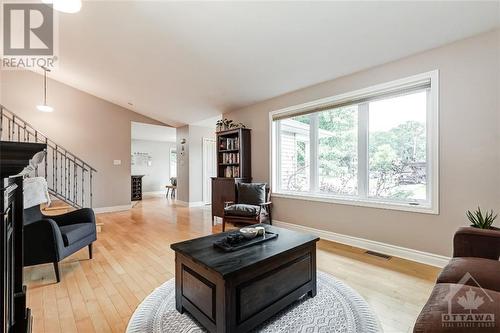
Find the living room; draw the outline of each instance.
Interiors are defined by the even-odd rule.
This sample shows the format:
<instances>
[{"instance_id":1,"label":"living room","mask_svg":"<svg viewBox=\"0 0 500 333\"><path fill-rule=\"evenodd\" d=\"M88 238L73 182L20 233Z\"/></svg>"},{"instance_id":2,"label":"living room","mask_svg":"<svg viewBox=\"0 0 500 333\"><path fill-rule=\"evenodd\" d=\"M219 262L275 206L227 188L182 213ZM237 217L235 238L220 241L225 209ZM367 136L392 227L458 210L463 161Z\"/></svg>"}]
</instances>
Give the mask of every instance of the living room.
<instances>
[{"instance_id":1,"label":"living room","mask_svg":"<svg viewBox=\"0 0 500 333\"><path fill-rule=\"evenodd\" d=\"M0 73L0 119L2 199L3 332L367 332L498 332L500 325L500 218L500 97L500 1L211 2L42 0L2 2L2 67Z\"/></svg>"}]
</instances>

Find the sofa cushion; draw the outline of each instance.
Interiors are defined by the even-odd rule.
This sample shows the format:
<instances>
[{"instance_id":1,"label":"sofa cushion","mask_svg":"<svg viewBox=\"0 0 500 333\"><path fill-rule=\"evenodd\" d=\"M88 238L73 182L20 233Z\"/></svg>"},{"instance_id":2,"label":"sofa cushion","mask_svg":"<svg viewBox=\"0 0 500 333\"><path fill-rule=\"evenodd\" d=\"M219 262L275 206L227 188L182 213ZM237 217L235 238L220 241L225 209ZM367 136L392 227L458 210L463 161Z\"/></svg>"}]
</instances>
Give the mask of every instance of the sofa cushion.
<instances>
[{"instance_id":1,"label":"sofa cushion","mask_svg":"<svg viewBox=\"0 0 500 333\"><path fill-rule=\"evenodd\" d=\"M227 207L224 209L225 215L232 216L238 216L253 217L258 215L260 210L260 206L244 204L234 204L236 205L231 205Z\"/></svg>"},{"instance_id":2,"label":"sofa cushion","mask_svg":"<svg viewBox=\"0 0 500 333\"><path fill-rule=\"evenodd\" d=\"M65 247L66 246L73 244L82 239L95 233L95 225L92 223L77 223L72 225L61 226L60 229L62 236Z\"/></svg>"},{"instance_id":3,"label":"sofa cushion","mask_svg":"<svg viewBox=\"0 0 500 333\"><path fill-rule=\"evenodd\" d=\"M473 286L443 283L440 283L435 286L429 299L417 319L414 329L414 333L441 333L445 332L456 333L462 333L479 332L490 333L497 332L500 325L500 293L498 292ZM493 326L477 326L482 325L489 319L493 319ZM490 317L485 315L490 313Z\"/></svg>"},{"instance_id":4,"label":"sofa cushion","mask_svg":"<svg viewBox=\"0 0 500 333\"><path fill-rule=\"evenodd\" d=\"M459 283L468 272L474 279L467 279L463 281L464 284L469 285L476 285L476 281L482 288L494 290L500 292L500 261L488 259L472 257L460 257L451 259L448 265L443 270L437 279L437 283Z\"/></svg>"},{"instance_id":5,"label":"sofa cushion","mask_svg":"<svg viewBox=\"0 0 500 333\"><path fill-rule=\"evenodd\" d=\"M260 205L266 202L266 183L238 183L238 202L242 204L253 205Z\"/></svg>"}]
</instances>

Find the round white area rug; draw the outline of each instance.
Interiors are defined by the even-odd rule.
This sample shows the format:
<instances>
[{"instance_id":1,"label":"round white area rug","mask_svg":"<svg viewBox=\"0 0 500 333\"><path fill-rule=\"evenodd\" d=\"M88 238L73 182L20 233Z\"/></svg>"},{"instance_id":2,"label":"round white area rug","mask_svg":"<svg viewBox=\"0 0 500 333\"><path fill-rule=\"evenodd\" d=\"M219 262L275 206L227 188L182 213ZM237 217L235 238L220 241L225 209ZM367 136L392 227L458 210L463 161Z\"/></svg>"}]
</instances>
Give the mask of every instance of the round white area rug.
<instances>
[{"instance_id":1,"label":"round white area rug","mask_svg":"<svg viewBox=\"0 0 500 333\"><path fill-rule=\"evenodd\" d=\"M255 329L254 332L275 333L308 333L321 332L364 333L381 332L378 320L364 299L354 290L339 280L326 273L318 272L317 277L317 295L313 299L306 295ZM131 318L127 328L127 333L176 333L207 332L187 312L180 314L175 308L175 281L171 279L151 293L138 307Z\"/></svg>"}]
</instances>

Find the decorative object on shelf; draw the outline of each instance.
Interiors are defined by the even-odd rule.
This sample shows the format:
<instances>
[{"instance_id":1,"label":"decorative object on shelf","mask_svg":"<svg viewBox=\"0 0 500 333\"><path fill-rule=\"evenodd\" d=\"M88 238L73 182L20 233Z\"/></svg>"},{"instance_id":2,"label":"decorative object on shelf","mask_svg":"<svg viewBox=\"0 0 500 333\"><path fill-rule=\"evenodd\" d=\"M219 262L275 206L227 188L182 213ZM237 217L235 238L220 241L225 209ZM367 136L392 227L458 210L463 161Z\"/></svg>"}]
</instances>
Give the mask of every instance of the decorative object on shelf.
<instances>
[{"instance_id":1,"label":"decorative object on shelf","mask_svg":"<svg viewBox=\"0 0 500 333\"><path fill-rule=\"evenodd\" d=\"M42 112L53 112L54 110L54 108L48 105L47 102L47 72L51 72L49 71L51 70L45 67L41 67L44 71L43 91L43 104L37 105L37 109Z\"/></svg>"},{"instance_id":2,"label":"decorative object on shelf","mask_svg":"<svg viewBox=\"0 0 500 333\"><path fill-rule=\"evenodd\" d=\"M242 123L234 123L233 120L229 120L225 118L223 119L221 119L216 122L216 132L226 131L227 130L241 128L246 128L246 126Z\"/></svg>"},{"instance_id":3,"label":"decorative object on shelf","mask_svg":"<svg viewBox=\"0 0 500 333\"><path fill-rule=\"evenodd\" d=\"M241 122L237 124L232 124L234 125L230 128L246 128L246 126L242 123Z\"/></svg>"},{"instance_id":4,"label":"decorative object on shelf","mask_svg":"<svg viewBox=\"0 0 500 333\"><path fill-rule=\"evenodd\" d=\"M494 214L494 210L486 211L484 215L479 206L478 207L474 212L469 211L468 210L466 214L471 224L470 226L473 227L481 229L493 229L492 225L496 218L497 218L498 214L492 215Z\"/></svg>"},{"instance_id":5,"label":"decorative object on shelf","mask_svg":"<svg viewBox=\"0 0 500 333\"><path fill-rule=\"evenodd\" d=\"M227 130L231 128L231 124L234 122L231 120L229 120L225 118L223 119L221 119L216 122L216 131L218 132Z\"/></svg>"},{"instance_id":6,"label":"decorative object on shelf","mask_svg":"<svg viewBox=\"0 0 500 333\"><path fill-rule=\"evenodd\" d=\"M43 162L46 156L46 152L45 150L37 153L29 160L29 164L21 171L20 175L27 176L29 177L31 175L36 174L39 164Z\"/></svg>"}]
</instances>

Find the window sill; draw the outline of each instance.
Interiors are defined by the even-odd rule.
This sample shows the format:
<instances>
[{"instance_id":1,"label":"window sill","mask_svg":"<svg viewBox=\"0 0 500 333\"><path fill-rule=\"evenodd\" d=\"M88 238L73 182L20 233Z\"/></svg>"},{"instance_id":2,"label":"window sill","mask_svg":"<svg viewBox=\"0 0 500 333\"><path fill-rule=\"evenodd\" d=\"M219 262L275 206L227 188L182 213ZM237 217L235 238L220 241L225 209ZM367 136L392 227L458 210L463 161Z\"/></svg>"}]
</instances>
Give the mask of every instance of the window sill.
<instances>
[{"instance_id":1,"label":"window sill","mask_svg":"<svg viewBox=\"0 0 500 333\"><path fill-rule=\"evenodd\" d=\"M272 197L298 200L322 202L329 203L355 206L373 208L421 213L428 214L438 215L439 213L438 209L430 206L422 205L416 206L404 203L385 202L372 200L365 200L357 198L350 199L348 198L341 198L329 196L316 195L308 193L301 194L297 193L276 192L272 193Z\"/></svg>"}]
</instances>

